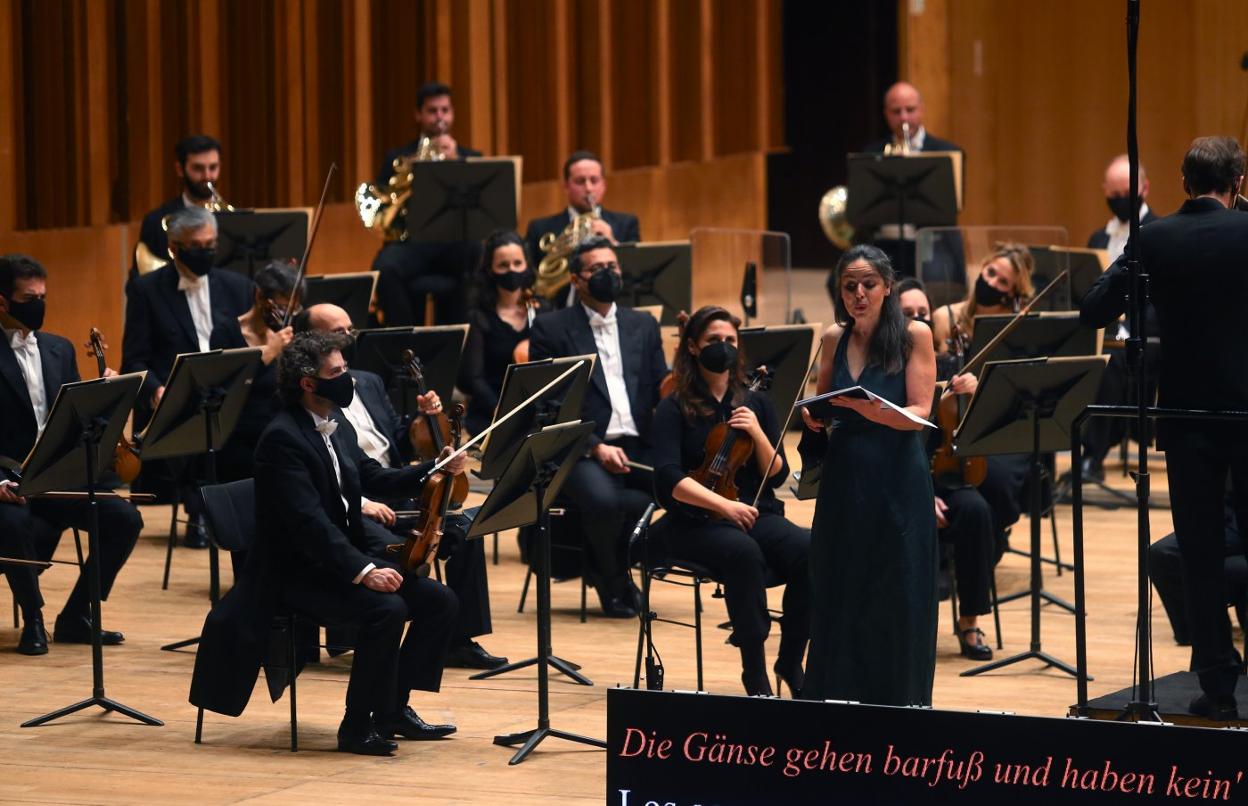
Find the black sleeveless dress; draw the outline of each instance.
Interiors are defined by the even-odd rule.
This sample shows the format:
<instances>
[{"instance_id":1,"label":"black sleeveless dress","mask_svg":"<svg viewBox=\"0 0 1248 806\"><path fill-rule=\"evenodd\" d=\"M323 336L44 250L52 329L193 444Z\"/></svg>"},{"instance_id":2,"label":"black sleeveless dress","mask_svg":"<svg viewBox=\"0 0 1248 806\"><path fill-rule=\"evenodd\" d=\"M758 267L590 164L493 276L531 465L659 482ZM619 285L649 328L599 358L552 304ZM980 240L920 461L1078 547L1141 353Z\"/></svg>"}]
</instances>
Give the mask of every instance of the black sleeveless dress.
<instances>
[{"instance_id":1,"label":"black sleeveless dress","mask_svg":"<svg viewBox=\"0 0 1248 806\"><path fill-rule=\"evenodd\" d=\"M811 537L811 644L802 696L809 699L838 699L890 705L930 704L934 670L937 621L937 538L930 467L923 445L924 432L897 430L868 421L850 409L837 408L824 460ZM852 378L846 363L847 335L839 342L834 361L832 389L858 384L901 406L906 400L905 372L888 375L877 365L866 366L857 380Z\"/></svg>"}]
</instances>

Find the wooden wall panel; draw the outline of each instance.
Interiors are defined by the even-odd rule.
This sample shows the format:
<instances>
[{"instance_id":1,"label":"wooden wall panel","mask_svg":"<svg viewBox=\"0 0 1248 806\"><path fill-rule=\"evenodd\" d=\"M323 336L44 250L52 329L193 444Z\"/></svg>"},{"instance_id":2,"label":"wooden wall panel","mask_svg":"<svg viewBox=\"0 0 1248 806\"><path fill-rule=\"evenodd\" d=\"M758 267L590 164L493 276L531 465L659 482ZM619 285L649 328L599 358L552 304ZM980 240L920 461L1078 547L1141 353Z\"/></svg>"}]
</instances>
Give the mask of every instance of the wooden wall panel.
<instances>
[{"instance_id":1,"label":"wooden wall panel","mask_svg":"<svg viewBox=\"0 0 1248 806\"><path fill-rule=\"evenodd\" d=\"M925 0L921 16L909 13L915 4L901 3L905 44L900 67L924 92L931 131L960 143L968 154L965 224L1057 224L1067 228L1072 242L1080 244L1109 218L1100 187L1104 167L1112 157L1125 151L1126 100L1125 16L1121 4L1055 0L1041 4L1001 3L990 0ZM1248 78L1238 63L1248 37L1248 5L1240 0L1204 0L1198 3L1148 3L1143 5L1139 55L1139 133L1142 159L1151 180L1150 206L1164 215L1183 202L1177 167L1191 139L1204 134L1243 136L1241 119Z\"/></svg>"}]
</instances>

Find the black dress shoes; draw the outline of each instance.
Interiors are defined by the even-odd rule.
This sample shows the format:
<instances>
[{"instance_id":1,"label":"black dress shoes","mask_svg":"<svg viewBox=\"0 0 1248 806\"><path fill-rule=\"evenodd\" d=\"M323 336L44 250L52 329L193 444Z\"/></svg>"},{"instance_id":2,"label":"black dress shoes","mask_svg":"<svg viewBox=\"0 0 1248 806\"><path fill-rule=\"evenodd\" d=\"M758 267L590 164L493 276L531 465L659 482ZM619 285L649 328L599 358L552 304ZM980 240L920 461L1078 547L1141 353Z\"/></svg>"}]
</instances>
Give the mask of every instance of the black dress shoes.
<instances>
[{"instance_id":1,"label":"black dress shoes","mask_svg":"<svg viewBox=\"0 0 1248 806\"><path fill-rule=\"evenodd\" d=\"M370 721L362 728L349 727L345 721L339 727L337 735L338 751L373 756L392 756L398 745L381 737Z\"/></svg>"},{"instance_id":2,"label":"black dress shoes","mask_svg":"<svg viewBox=\"0 0 1248 806\"><path fill-rule=\"evenodd\" d=\"M604 597L600 595L600 600L603 613L607 618L620 618L620 619L636 617L638 612L631 602L622 597Z\"/></svg>"},{"instance_id":3,"label":"black dress shoes","mask_svg":"<svg viewBox=\"0 0 1248 806\"><path fill-rule=\"evenodd\" d=\"M183 546L195 549L203 549L208 547L208 539L205 530L201 525L195 524L190 524L187 527L183 540Z\"/></svg>"},{"instance_id":4,"label":"black dress shoes","mask_svg":"<svg viewBox=\"0 0 1248 806\"><path fill-rule=\"evenodd\" d=\"M67 616L63 614L56 619L53 638L58 643L90 644L92 640L90 618L85 616ZM101 630L101 644L106 645L118 645L124 642L124 634L117 631Z\"/></svg>"},{"instance_id":5,"label":"black dress shoes","mask_svg":"<svg viewBox=\"0 0 1248 806\"><path fill-rule=\"evenodd\" d=\"M1103 459L1096 458L1089 456L1084 458L1081 467L1081 474L1083 479L1087 481L1103 482L1105 478Z\"/></svg>"},{"instance_id":6,"label":"black dress shoes","mask_svg":"<svg viewBox=\"0 0 1248 806\"><path fill-rule=\"evenodd\" d=\"M18 643L17 652L26 655L42 655L48 653L47 635L41 618L26 620Z\"/></svg>"},{"instance_id":7,"label":"black dress shoes","mask_svg":"<svg viewBox=\"0 0 1248 806\"><path fill-rule=\"evenodd\" d=\"M984 641L984 632L976 627L957 631L961 654L965 657L977 661L987 661L993 658L993 651Z\"/></svg>"},{"instance_id":8,"label":"black dress shoes","mask_svg":"<svg viewBox=\"0 0 1248 806\"><path fill-rule=\"evenodd\" d=\"M447 667L489 670L496 669L508 663L507 658L493 655L487 651L478 643L474 641L469 641L452 647L449 651L446 664Z\"/></svg>"},{"instance_id":9,"label":"black dress shoes","mask_svg":"<svg viewBox=\"0 0 1248 806\"><path fill-rule=\"evenodd\" d=\"M1189 708L1189 713L1214 721L1234 721L1239 719L1235 697L1212 697L1207 694L1203 693L1191 701Z\"/></svg>"},{"instance_id":10,"label":"black dress shoes","mask_svg":"<svg viewBox=\"0 0 1248 806\"><path fill-rule=\"evenodd\" d=\"M376 730L380 737L387 739L397 736L415 740L430 740L439 739L454 733L458 730L455 725L448 724L430 725L418 716L411 707L407 707L397 714L389 716L380 716L376 718Z\"/></svg>"}]
</instances>

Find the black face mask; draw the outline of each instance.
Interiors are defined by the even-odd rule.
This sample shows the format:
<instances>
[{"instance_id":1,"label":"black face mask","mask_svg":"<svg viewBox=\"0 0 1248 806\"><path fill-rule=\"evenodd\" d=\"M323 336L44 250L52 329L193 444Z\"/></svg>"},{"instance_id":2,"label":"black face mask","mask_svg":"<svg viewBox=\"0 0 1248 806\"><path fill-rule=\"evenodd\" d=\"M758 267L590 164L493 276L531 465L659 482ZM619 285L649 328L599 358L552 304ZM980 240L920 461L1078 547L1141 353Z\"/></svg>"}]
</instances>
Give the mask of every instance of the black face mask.
<instances>
[{"instance_id":1,"label":"black face mask","mask_svg":"<svg viewBox=\"0 0 1248 806\"><path fill-rule=\"evenodd\" d=\"M354 399L354 384L350 375L345 372L333 379L317 378L315 394L328 400L341 409L348 408Z\"/></svg>"},{"instance_id":2,"label":"black face mask","mask_svg":"<svg viewBox=\"0 0 1248 806\"><path fill-rule=\"evenodd\" d=\"M206 275L214 266L216 255L215 247L211 248L197 247L178 247L177 256L180 262L196 275L201 277Z\"/></svg>"},{"instance_id":3,"label":"black face mask","mask_svg":"<svg viewBox=\"0 0 1248 806\"><path fill-rule=\"evenodd\" d=\"M615 302L623 288L622 277L614 270L602 269L592 275L587 282L587 290L594 299L604 303Z\"/></svg>"},{"instance_id":4,"label":"black face mask","mask_svg":"<svg viewBox=\"0 0 1248 806\"><path fill-rule=\"evenodd\" d=\"M509 291L513 291L530 287L534 281L531 271L527 270L521 272L513 271L509 271L504 274L498 274L492 273L492 280L497 287Z\"/></svg>"},{"instance_id":5,"label":"black face mask","mask_svg":"<svg viewBox=\"0 0 1248 806\"><path fill-rule=\"evenodd\" d=\"M1113 214L1120 222L1125 223L1129 221L1131 213L1131 207L1130 198L1125 196L1119 197L1106 197L1107 206Z\"/></svg>"},{"instance_id":6,"label":"black face mask","mask_svg":"<svg viewBox=\"0 0 1248 806\"><path fill-rule=\"evenodd\" d=\"M701 366L712 373L723 373L737 364L738 351L735 345L724 341L709 344L701 349L697 357Z\"/></svg>"},{"instance_id":7,"label":"black face mask","mask_svg":"<svg viewBox=\"0 0 1248 806\"><path fill-rule=\"evenodd\" d=\"M986 307L1004 305L1008 298L1007 294L990 285L982 275L977 278L974 291L975 299L977 305Z\"/></svg>"},{"instance_id":8,"label":"black face mask","mask_svg":"<svg viewBox=\"0 0 1248 806\"><path fill-rule=\"evenodd\" d=\"M45 314L45 299L36 298L23 302L15 302L8 299L8 310L10 315L30 331L38 331L43 325Z\"/></svg>"}]
</instances>

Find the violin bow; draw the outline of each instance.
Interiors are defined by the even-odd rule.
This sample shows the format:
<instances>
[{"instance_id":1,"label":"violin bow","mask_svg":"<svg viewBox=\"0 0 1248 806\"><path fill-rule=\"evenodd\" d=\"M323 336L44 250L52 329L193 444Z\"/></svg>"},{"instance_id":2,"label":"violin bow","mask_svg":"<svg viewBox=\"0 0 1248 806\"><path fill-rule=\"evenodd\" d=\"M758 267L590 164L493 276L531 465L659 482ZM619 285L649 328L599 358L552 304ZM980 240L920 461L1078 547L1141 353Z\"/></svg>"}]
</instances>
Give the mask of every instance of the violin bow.
<instances>
[{"instance_id":1,"label":"violin bow","mask_svg":"<svg viewBox=\"0 0 1248 806\"><path fill-rule=\"evenodd\" d=\"M289 326L294 311L299 303L299 294L306 275L307 262L318 231L332 177L337 168L336 162L331 162L325 180L321 195L315 210L307 243L299 264L296 280L287 306L282 318L282 329Z\"/></svg>"},{"instance_id":2,"label":"violin bow","mask_svg":"<svg viewBox=\"0 0 1248 806\"><path fill-rule=\"evenodd\" d=\"M793 417L793 412L797 409L796 404L790 407L778 436L772 448L772 454L767 466L768 471L770 471L778 455L778 451ZM824 340L820 338L811 364L803 378L803 386L809 382L810 376L817 368ZM756 507L767 484L771 474L764 474L757 492L751 505Z\"/></svg>"},{"instance_id":3,"label":"violin bow","mask_svg":"<svg viewBox=\"0 0 1248 806\"><path fill-rule=\"evenodd\" d=\"M1038 302L1068 276L1070 270L1063 270L1058 276L1028 302L1001 331L997 334L974 356L964 363L960 374L970 373L975 369L975 365L980 362L1017 327L1034 306ZM946 388L946 395L952 387L951 385Z\"/></svg>"}]
</instances>

